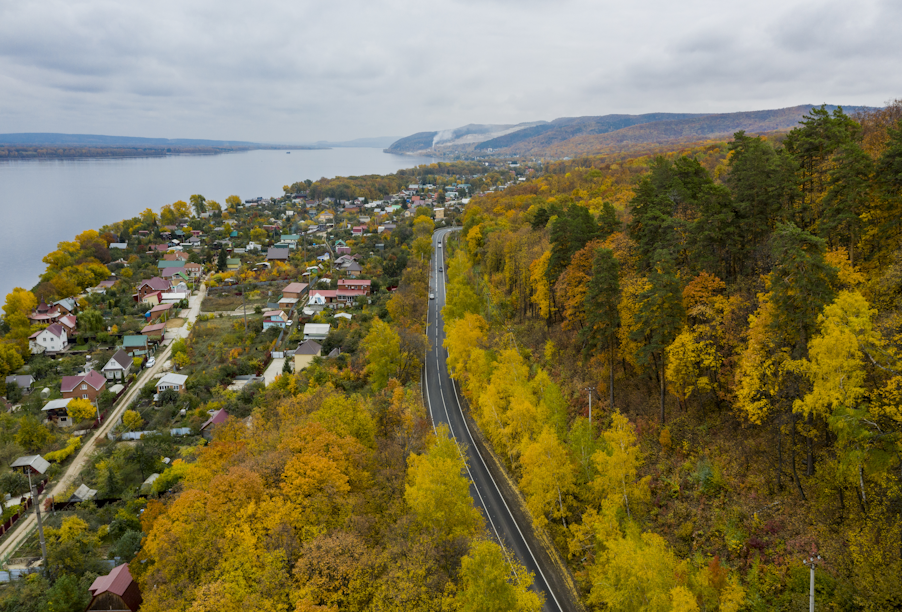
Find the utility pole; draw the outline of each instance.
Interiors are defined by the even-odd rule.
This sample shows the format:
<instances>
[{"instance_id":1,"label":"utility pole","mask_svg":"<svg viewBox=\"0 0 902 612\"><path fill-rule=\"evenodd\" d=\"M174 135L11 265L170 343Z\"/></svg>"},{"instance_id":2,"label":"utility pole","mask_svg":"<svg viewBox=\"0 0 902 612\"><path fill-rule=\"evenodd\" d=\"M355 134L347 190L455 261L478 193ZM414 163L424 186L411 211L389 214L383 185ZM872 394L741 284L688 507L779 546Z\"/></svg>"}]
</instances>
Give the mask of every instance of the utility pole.
<instances>
[{"instance_id":1,"label":"utility pole","mask_svg":"<svg viewBox=\"0 0 902 612\"><path fill-rule=\"evenodd\" d=\"M28 469L29 485L32 497L35 507L36 517L38 528L39 538L43 561L42 566L46 573L47 567L47 554L40 509L40 505L36 487L32 484L31 473L31 469Z\"/></svg>"},{"instance_id":2,"label":"utility pole","mask_svg":"<svg viewBox=\"0 0 902 612\"><path fill-rule=\"evenodd\" d=\"M810 570L810 589L809 608L809 612L814 612L815 608L815 566L823 561L820 555L816 555L812 554L808 559L803 560L803 564L808 565Z\"/></svg>"},{"instance_id":3,"label":"utility pole","mask_svg":"<svg viewBox=\"0 0 902 612\"><path fill-rule=\"evenodd\" d=\"M589 395L589 424L591 430L592 420L592 394L595 389L594 387L588 387L583 390L588 391Z\"/></svg>"}]
</instances>

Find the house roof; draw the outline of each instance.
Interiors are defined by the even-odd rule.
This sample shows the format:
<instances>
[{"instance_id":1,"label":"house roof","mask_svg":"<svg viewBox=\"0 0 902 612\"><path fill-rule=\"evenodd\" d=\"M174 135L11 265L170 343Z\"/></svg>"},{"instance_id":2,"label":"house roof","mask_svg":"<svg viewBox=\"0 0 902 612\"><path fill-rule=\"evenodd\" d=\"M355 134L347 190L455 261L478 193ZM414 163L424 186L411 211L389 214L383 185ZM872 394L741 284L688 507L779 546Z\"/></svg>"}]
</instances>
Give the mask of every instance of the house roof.
<instances>
[{"instance_id":1,"label":"house roof","mask_svg":"<svg viewBox=\"0 0 902 612\"><path fill-rule=\"evenodd\" d=\"M70 328L75 328L77 323L77 319L75 315L70 314L60 318L59 322L60 324Z\"/></svg>"},{"instance_id":2,"label":"house roof","mask_svg":"<svg viewBox=\"0 0 902 612\"><path fill-rule=\"evenodd\" d=\"M370 286L372 281L371 280L355 279L338 279L338 287L353 285Z\"/></svg>"},{"instance_id":3,"label":"house roof","mask_svg":"<svg viewBox=\"0 0 902 612\"><path fill-rule=\"evenodd\" d=\"M70 498L69 501L86 501L94 498L97 494L97 490L91 489L85 484L81 484L75 491Z\"/></svg>"},{"instance_id":4,"label":"house roof","mask_svg":"<svg viewBox=\"0 0 902 612\"><path fill-rule=\"evenodd\" d=\"M144 334L154 333L158 331L162 331L165 329L166 323L160 323L158 324L151 324L146 326L142 328L141 333Z\"/></svg>"},{"instance_id":5,"label":"house roof","mask_svg":"<svg viewBox=\"0 0 902 612\"><path fill-rule=\"evenodd\" d=\"M17 459L9 466L12 468L29 468L41 474L45 473L50 466L49 462L39 455L33 455L31 456L24 456Z\"/></svg>"},{"instance_id":6,"label":"house roof","mask_svg":"<svg viewBox=\"0 0 902 612\"><path fill-rule=\"evenodd\" d=\"M358 272L362 271L362 268L357 262L353 261L342 266L340 270L347 271L353 271Z\"/></svg>"},{"instance_id":7,"label":"house roof","mask_svg":"<svg viewBox=\"0 0 902 612\"><path fill-rule=\"evenodd\" d=\"M185 266L186 265L184 260L175 259L173 260L168 260L164 259L157 262L157 267L161 269L170 268L176 267L176 268Z\"/></svg>"},{"instance_id":8,"label":"house roof","mask_svg":"<svg viewBox=\"0 0 902 612\"><path fill-rule=\"evenodd\" d=\"M115 366L117 365L122 369L126 369L132 363L132 359L123 349L119 349L110 359L102 369L102 371L109 369L120 369Z\"/></svg>"},{"instance_id":9,"label":"house roof","mask_svg":"<svg viewBox=\"0 0 902 612\"><path fill-rule=\"evenodd\" d=\"M71 312L74 311L77 306L76 302L73 298L69 297L58 301L54 302L54 305L60 306Z\"/></svg>"},{"instance_id":10,"label":"house roof","mask_svg":"<svg viewBox=\"0 0 902 612\"><path fill-rule=\"evenodd\" d=\"M160 379L157 383L157 387L163 384L179 385L180 387L186 383L188 376L179 374L172 373L168 373Z\"/></svg>"},{"instance_id":11,"label":"house roof","mask_svg":"<svg viewBox=\"0 0 902 612\"><path fill-rule=\"evenodd\" d=\"M35 380L33 376L29 375L8 375L4 381L8 384L16 383L20 388L29 386L34 383Z\"/></svg>"},{"instance_id":12,"label":"house roof","mask_svg":"<svg viewBox=\"0 0 902 612\"><path fill-rule=\"evenodd\" d=\"M331 324L321 324L309 323L304 325L304 335L319 335L328 334L330 330Z\"/></svg>"},{"instance_id":13,"label":"house roof","mask_svg":"<svg viewBox=\"0 0 902 612\"><path fill-rule=\"evenodd\" d=\"M65 409L68 405L75 398L62 398L48 401L41 410L43 411L56 410Z\"/></svg>"},{"instance_id":14,"label":"house roof","mask_svg":"<svg viewBox=\"0 0 902 612\"><path fill-rule=\"evenodd\" d=\"M61 391L65 393L73 391L82 383L86 383L96 390L98 390L105 385L106 379L100 374L93 370L91 370L84 375L76 376L66 376L62 378L61 385Z\"/></svg>"},{"instance_id":15,"label":"house roof","mask_svg":"<svg viewBox=\"0 0 902 612\"><path fill-rule=\"evenodd\" d=\"M294 355L319 355L323 346L312 340L308 340L301 343L297 348Z\"/></svg>"},{"instance_id":16,"label":"house roof","mask_svg":"<svg viewBox=\"0 0 902 612\"><path fill-rule=\"evenodd\" d=\"M170 282L162 278L158 277L154 277L144 281L138 285L138 290L139 290L146 286L155 291L168 291L171 285Z\"/></svg>"},{"instance_id":17,"label":"house roof","mask_svg":"<svg viewBox=\"0 0 902 612\"><path fill-rule=\"evenodd\" d=\"M179 267L177 268L166 268L162 270L162 274L164 278L172 278L179 275L183 278L187 279L187 275L184 267Z\"/></svg>"},{"instance_id":18,"label":"house roof","mask_svg":"<svg viewBox=\"0 0 902 612\"><path fill-rule=\"evenodd\" d=\"M151 308L150 313L163 312L169 310L174 306L170 303L168 304L160 304Z\"/></svg>"},{"instance_id":19,"label":"house roof","mask_svg":"<svg viewBox=\"0 0 902 612\"><path fill-rule=\"evenodd\" d=\"M282 248L270 248L267 252L267 260L287 260L289 256L289 250Z\"/></svg>"},{"instance_id":20,"label":"house roof","mask_svg":"<svg viewBox=\"0 0 902 612\"><path fill-rule=\"evenodd\" d=\"M46 328L45 332L46 331L60 338L65 330L63 326L58 323L54 323Z\"/></svg>"},{"instance_id":21,"label":"house roof","mask_svg":"<svg viewBox=\"0 0 902 612\"><path fill-rule=\"evenodd\" d=\"M287 318L285 314L282 310L270 310L272 311L267 311L263 314L264 318L278 317L283 320Z\"/></svg>"},{"instance_id":22,"label":"house roof","mask_svg":"<svg viewBox=\"0 0 902 612\"><path fill-rule=\"evenodd\" d=\"M123 337L123 348L136 347L143 347L147 345L147 338L142 335L127 335Z\"/></svg>"},{"instance_id":23,"label":"house roof","mask_svg":"<svg viewBox=\"0 0 902 612\"><path fill-rule=\"evenodd\" d=\"M293 282L288 285L283 289L283 293L300 293L304 291L308 287L308 283Z\"/></svg>"},{"instance_id":24,"label":"house roof","mask_svg":"<svg viewBox=\"0 0 902 612\"><path fill-rule=\"evenodd\" d=\"M128 564L122 564L111 571L108 575L97 577L94 581L89 589L94 598L100 594L108 592L123 597L128 589L134 581L129 571Z\"/></svg>"},{"instance_id":25,"label":"house roof","mask_svg":"<svg viewBox=\"0 0 902 612\"><path fill-rule=\"evenodd\" d=\"M200 429L202 431L209 427L213 425L219 424L227 420L229 416L225 409L220 409L215 412L207 421L203 423Z\"/></svg>"}]
</instances>

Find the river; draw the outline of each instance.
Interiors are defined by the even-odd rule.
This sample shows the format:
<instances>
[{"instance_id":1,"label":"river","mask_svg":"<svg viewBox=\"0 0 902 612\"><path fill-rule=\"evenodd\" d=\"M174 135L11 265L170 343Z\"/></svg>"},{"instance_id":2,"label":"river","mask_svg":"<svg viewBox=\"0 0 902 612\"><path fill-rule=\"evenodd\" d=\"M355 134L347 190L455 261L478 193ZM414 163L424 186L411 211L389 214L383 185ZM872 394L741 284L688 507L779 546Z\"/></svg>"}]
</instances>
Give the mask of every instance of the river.
<instances>
[{"instance_id":1,"label":"river","mask_svg":"<svg viewBox=\"0 0 902 612\"><path fill-rule=\"evenodd\" d=\"M158 212L162 206L199 193L222 204L227 196L234 194L246 199L259 196L282 196L282 186L298 181L326 177L392 173L400 169L433 162L428 158L391 155L374 148L336 148L325 150L261 150L217 155L152 157L148 158L0 161L0 263L0 300L16 286L32 288L45 267L41 259L61 241L71 240L80 232L134 216L148 207Z\"/></svg>"}]
</instances>

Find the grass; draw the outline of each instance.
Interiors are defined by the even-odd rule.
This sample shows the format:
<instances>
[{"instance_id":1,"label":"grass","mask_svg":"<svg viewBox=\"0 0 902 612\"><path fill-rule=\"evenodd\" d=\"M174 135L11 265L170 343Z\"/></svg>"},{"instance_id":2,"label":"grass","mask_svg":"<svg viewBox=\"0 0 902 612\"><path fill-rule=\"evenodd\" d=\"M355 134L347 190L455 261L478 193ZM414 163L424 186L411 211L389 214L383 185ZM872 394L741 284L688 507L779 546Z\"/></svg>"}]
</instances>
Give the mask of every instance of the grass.
<instances>
[{"instance_id":1,"label":"grass","mask_svg":"<svg viewBox=\"0 0 902 612\"><path fill-rule=\"evenodd\" d=\"M185 322L185 319L179 318L174 318L166 321L166 329L179 328L183 326Z\"/></svg>"},{"instance_id":2,"label":"grass","mask_svg":"<svg viewBox=\"0 0 902 612\"><path fill-rule=\"evenodd\" d=\"M237 310L244 304L248 305L248 310L252 312L255 305L267 303L268 296L264 294L256 299L251 299L245 295L245 302L242 301L242 296L230 295L226 295L206 296L201 307L201 312L229 312ZM272 296L277 299L278 296Z\"/></svg>"}]
</instances>

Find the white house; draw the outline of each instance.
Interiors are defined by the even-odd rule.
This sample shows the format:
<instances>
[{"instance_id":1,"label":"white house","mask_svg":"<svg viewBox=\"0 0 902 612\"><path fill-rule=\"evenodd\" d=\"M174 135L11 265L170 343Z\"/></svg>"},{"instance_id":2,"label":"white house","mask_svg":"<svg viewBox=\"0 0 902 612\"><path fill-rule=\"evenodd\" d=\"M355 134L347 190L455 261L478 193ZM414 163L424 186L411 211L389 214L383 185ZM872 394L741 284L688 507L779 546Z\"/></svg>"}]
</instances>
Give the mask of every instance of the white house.
<instances>
[{"instance_id":1,"label":"white house","mask_svg":"<svg viewBox=\"0 0 902 612\"><path fill-rule=\"evenodd\" d=\"M129 373L133 364L132 358L123 349L119 349L110 359L107 363L101 370L101 372L107 380L125 380Z\"/></svg>"},{"instance_id":2,"label":"white house","mask_svg":"<svg viewBox=\"0 0 902 612\"><path fill-rule=\"evenodd\" d=\"M172 389L180 393L185 390L185 386L188 376L174 373L168 373L158 381L156 387L158 394L168 389Z\"/></svg>"},{"instance_id":3,"label":"white house","mask_svg":"<svg viewBox=\"0 0 902 612\"><path fill-rule=\"evenodd\" d=\"M263 318L263 329L265 330L272 327L285 328L290 324L287 315L281 310L272 310L264 313Z\"/></svg>"},{"instance_id":4,"label":"white house","mask_svg":"<svg viewBox=\"0 0 902 612\"><path fill-rule=\"evenodd\" d=\"M329 333L330 329L330 324L321 324L309 323L304 325L304 340L313 340L320 341L325 340Z\"/></svg>"},{"instance_id":5,"label":"white house","mask_svg":"<svg viewBox=\"0 0 902 612\"><path fill-rule=\"evenodd\" d=\"M66 330L62 325L55 323L44 329L34 333L29 338L29 348L33 354L40 354L46 352L57 352L66 350L68 346L68 338Z\"/></svg>"}]
</instances>

